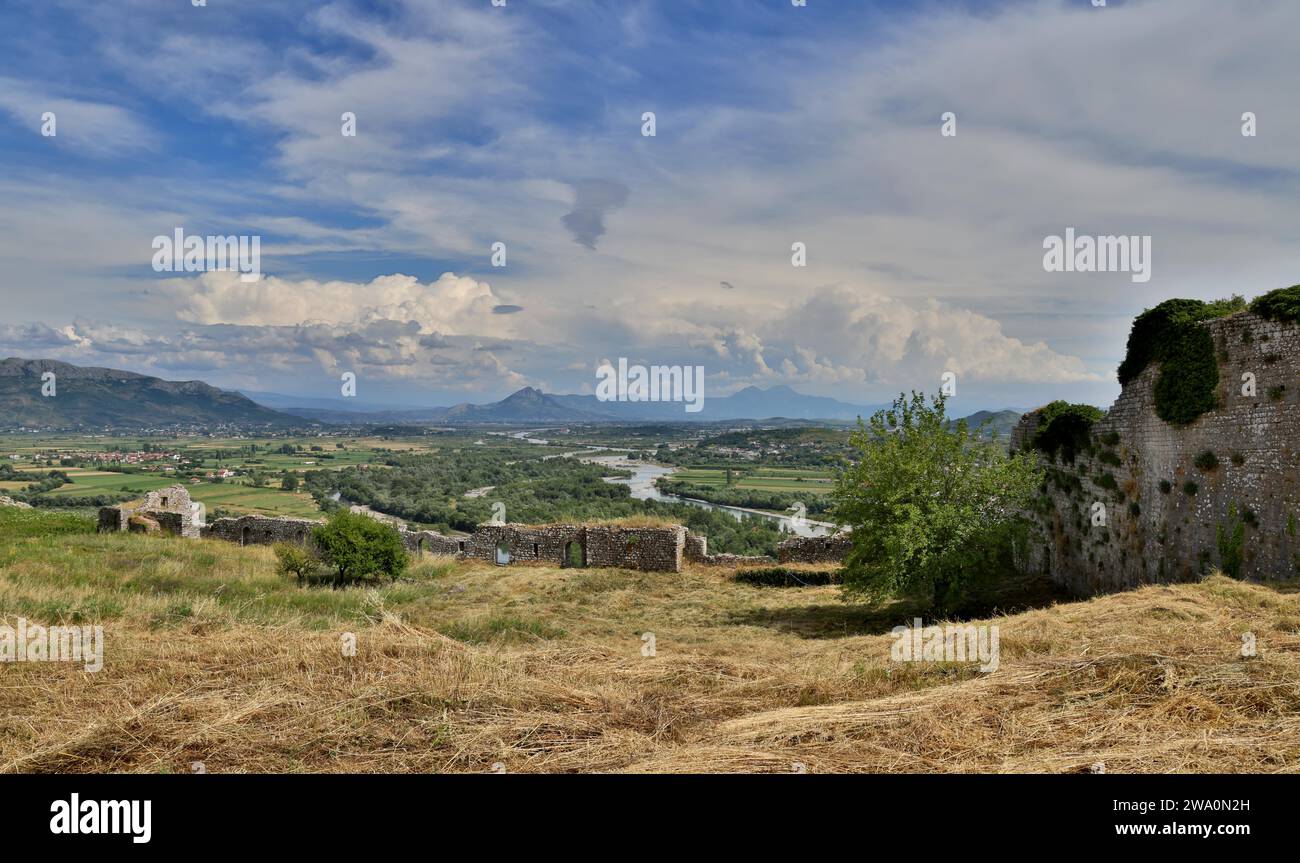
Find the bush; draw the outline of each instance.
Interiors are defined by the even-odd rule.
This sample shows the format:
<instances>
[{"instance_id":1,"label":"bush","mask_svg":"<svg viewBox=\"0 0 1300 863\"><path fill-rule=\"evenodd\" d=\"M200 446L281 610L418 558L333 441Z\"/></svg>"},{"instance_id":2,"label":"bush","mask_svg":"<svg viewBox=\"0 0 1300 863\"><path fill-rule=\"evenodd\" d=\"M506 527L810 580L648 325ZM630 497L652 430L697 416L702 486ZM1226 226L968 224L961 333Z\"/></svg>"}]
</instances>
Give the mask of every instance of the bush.
<instances>
[{"instance_id":1,"label":"bush","mask_svg":"<svg viewBox=\"0 0 1300 863\"><path fill-rule=\"evenodd\" d=\"M1182 489L1184 493L1190 496L1196 495L1198 493L1199 487L1195 481L1189 480L1183 484Z\"/></svg>"},{"instance_id":2,"label":"bush","mask_svg":"<svg viewBox=\"0 0 1300 863\"><path fill-rule=\"evenodd\" d=\"M1094 406L1083 404L1072 404L1059 400L1050 403L1040 410L1037 427L1029 443L1034 448L1050 456L1055 460L1059 457L1065 463L1073 463L1077 453L1089 447L1092 426L1104 416L1104 412Z\"/></svg>"},{"instance_id":3,"label":"bush","mask_svg":"<svg viewBox=\"0 0 1300 863\"><path fill-rule=\"evenodd\" d=\"M1249 306L1251 311L1267 319L1282 322L1292 322L1300 320L1300 285L1278 289L1257 297Z\"/></svg>"},{"instance_id":4,"label":"bush","mask_svg":"<svg viewBox=\"0 0 1300 863\"><path fill-rule=\"evenodd\" d=\"M1195 466L1199 469L1206 472L1211 472L1217 469L1219 465L1218 457L1211 451L1207 450L1200 453L1195 457L1194 462Z\"/></svg>"},{"instance_id":5,"label":"bush","mask_svg":"<svg viewBox=\"0 0 1300 863\"><path fill-rule=\"evenodd\" d=\"M891 408L872 415L869 427L860 421L850 440L858 460L840 474L834 494L836 523L851 526L851 547L841 575L845 593L878 599L893 595L911 595L943 612L956 609L979 579L994 579L1010 573L1015 544L1023 540L1025 525L1020 515L1044 477L1032 453L1009 453L972 435L964 420L950 425L945 416L945 401L941 396L928 405L922 393L896 398Z\"/></svg>"},{"instance_id":6,"label":"bush","mask_svg":"<svg viewBox=\"0 0 1300 863\"><path fill-rule=\"evenodd\" d=\"M1162 494L1169 494L1172 489L1172 484L1167 480L1159 480L1159 489Z\"/></svg>"},{"instance_id":7,"label":"bush","mask_svg":"<svg viewBox=\"0 0 1300 863\"><path fill-rule=\"evenodd\" d=\"M313 529L312 537L324 560L336 569L336 584L359 580L375 576L385 576L395 580L405 569L408 563L407 553L395 528L367 516L340 509L334 513L326 524Z\"/></svg>"},{"instance_id":8,"label":"bush","mask_svg":"<svg viewBox=\"0 0 1300 863\"><path fill-rule=\"evenodd\" d=\"M288 543L278 543L273 546L273 550L277 558L277 573L283 577L293 576L299 584L303 584L314 571L318 564L317 558L310 552L302 546Z\"/></svg>"}]
</instances>

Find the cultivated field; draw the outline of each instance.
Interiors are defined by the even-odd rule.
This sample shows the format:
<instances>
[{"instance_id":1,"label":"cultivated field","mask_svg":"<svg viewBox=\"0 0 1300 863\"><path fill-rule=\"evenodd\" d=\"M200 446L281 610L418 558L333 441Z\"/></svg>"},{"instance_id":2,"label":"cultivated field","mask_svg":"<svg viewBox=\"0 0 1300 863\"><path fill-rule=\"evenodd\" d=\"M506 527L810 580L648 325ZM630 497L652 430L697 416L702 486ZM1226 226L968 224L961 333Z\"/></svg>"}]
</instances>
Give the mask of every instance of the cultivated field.
<instances>
[{"instance_id":1,"label":"cultivated field","mask_svg":"<svg viewBox=\"0 0 1300 863\"><path fill-rule=\"evenodd\" d=\"M275 575L272 551L207 541L87 533L88 523L73 516L0 510L0 617L5 622L100 623L106 632L105 667L95 675L69 664L23 663L0 665L0 770L186 772L200 760L208 771L799 771L1084 771L1101 761L1111 773L1158 771L1294 771L1300 763L1300 594L1213 577L1199 584L1158 587L987 619L1001 627L1001 668L988 676L967 665L890 663L891 627L911 617L906 607L868 608L844 604L836 587L760 588L737 582L731 570L696 569L679 575L491 565L426 558L397 584L341 590L301 588ZM1242 634L1253 633L1259 655L1242 657ZM341 655L342 634L356 634L356 656ZM654 633L656 656L642 656L644 633Z\"/></svg>"},{"instance_id":2,"label":"cultivated field","mask_svg":"<svg viewBox=\"0 0 1300 863\"><path fill-rule=\"evenodd\" d=\"M794 492L818 495L829 493L834 487L834 476L830 471L792 468L747 468L733 470L733 488L779 492ZM691 468L681 468L673 475L673 479L703 485L721 487L726 485L727 473L725 468Z\"/></svg>"}]
</instances>

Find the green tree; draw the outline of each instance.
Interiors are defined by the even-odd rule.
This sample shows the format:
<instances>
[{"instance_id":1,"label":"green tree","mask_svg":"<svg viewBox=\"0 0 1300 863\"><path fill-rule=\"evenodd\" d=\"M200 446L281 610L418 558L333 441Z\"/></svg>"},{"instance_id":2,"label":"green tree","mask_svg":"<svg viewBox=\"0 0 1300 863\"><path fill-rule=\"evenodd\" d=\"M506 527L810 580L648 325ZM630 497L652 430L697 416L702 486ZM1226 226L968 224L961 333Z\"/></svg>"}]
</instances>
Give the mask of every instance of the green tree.
<instances>
[{"instance_id":1,"label":"green tree","mask_svg":"<svg viewBox=\"0 0 1300 863\"><path fill-rule=\"evenodd\" d=\"M281 482L281 489L290 492L294 491L298 488L299 482L296 474L287 472L283 474Z\"/></svg>"},{"instance_id":2,"label":"green tree","mask_svg":"<svg viewBox=\"0 0 1300 863\"><path fill-rule=\"evenodd\" d=\"M336 569L336 584L384 574L394 581L405 569L408 562L407 553L399 535L393 527L361 514L355 514L345 510L338 510L326 524L313 529L312 537L324 560Z\"/></svg>"},{"instance_id":3,"label":"green tree","mask_svg":"<svg viewBox=\"0 0 1300 863\"><path fill-rule=\"evenodd\" d=\"M835 492L833 516L839 524L851 527L852 546L842 575L845 594L870 598L906 595L929 601L937 611L954 611L968 592L1010 568L1014 542L1026 523L1019 514L1043 479L1035 454L1021 452L1009 454L1002 448L981 438L981 430L969 430L965 421L950 422L945 415L945 397L937 397L928 406L924 394L913 392L910 399L901 394L889 409L879 411L864 425L861 420L850 438L856 460L839 475Z\"/></svg>"},{"instance_id":4,"label":"green tree","mask_svg":"<svg viewBox=\"0 0 1300 863\"><path fill-rule=\"evenodd\" d=\"M283 577L293 576L299 584L303 584L315 569L317 564L316 558L310 551L299 545L281 542L274 545L273 550L277 558L277 573Z\"/></svg>"}]
</instances>

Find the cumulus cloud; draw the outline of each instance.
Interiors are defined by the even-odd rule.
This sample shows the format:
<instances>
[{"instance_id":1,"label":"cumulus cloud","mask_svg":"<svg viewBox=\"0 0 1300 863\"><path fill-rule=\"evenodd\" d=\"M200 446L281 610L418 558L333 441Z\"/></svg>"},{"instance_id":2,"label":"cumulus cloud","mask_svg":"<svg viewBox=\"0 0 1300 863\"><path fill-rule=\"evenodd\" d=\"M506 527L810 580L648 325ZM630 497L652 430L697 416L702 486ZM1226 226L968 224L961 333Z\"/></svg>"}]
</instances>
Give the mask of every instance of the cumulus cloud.
<instances>
[{"instance_id":1,"label":"cumulus cloud","mask_svg":"<svg viewBox=\"0 0 1300 863\"><path fill-rule=\"evenodd\" d=\"M199 324L238 324L254 326L285 326L313 322L340 324L385 321L418 321L422 332L437 331L446 334L507 334L497 309L503 305L488 283L447 272L431 283L423 283L413 276L398 274L380 276L368 282L292 280L266 276L255 282L242 282L236 272L206 272L193 278L163 280L159 289L181 321Z\"/></svg>"}]
</instances>

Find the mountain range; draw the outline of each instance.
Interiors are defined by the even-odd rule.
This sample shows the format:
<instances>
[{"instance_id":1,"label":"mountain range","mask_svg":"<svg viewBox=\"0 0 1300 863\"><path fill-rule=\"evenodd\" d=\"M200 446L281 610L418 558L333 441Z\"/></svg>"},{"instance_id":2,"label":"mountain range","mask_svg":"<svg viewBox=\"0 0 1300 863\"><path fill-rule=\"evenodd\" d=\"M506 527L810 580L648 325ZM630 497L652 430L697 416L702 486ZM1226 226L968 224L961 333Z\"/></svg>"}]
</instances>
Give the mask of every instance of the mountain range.
<instances>
[{"instance_id":1,"label":"mountain range","mask_svg":"<svg viewBox=\"0 0 1300 863\"><path fill-rule=\"evenodd\" d=\"M801 394L787 386L774 386L766 389L750 386L729 396L705 398L701 412L687 413L683 402L622 402L602 401L593 395L557 395L526 387L497 402L485 404L461 403L450 407L391 410L357 411L342 403L323 408L318 400L310 406L295 405L292 397L258 394L263 403L289 414L321 421L341 423L437 423L441 424L591 422L685 422L783 418L797 420L851 421L874 412L876 407L848 403L833 398Z\"/></svg>"},{"instance_id":2,"label":"mountain range","mask_svg":"<svg viewBox=\"0 0 1300 863\"><path fill-rule=\"evenodd\" d=\"M280 429L328 423L350 425L435 424L439 425L624 423L757 420L792 423L809 422L843 423L872 415L880 406L850 404L833 398L801 394L787 386L748 387L728 396L705 398L702 412L687 413L682 402L604 402L591 395L552 395L528 386L499 401L484 404L462 403L447 407L355 411L344 401L308 400L312 406L294 406L295 397L260 393L257 400L198 381L174 382L126 371L78 366L58 361L10 358L0 362L0 428L129 429L235 426ZM997 412L982 411L969 418L973 425L989 418L993 430L1004 435L1020 417L1010 410ZM53 374L53 396L42 395L47 374Z\"/></svg>"},{"instance_id":3,"label":"mountain range","mask_svg":"<svg viewBox=\"0 0 1300 863\"><path fill-rule=\"evenodd\" d=\"M271 410L237 393L222 390L199 381L174 382L126 371L94 367L82 367L58 361L10 358L0 361L0 428L119 429L145 429L182 426L209 427L224 425L277 428L308 425L302 419Z\"/></svg>"}]
</instances>

